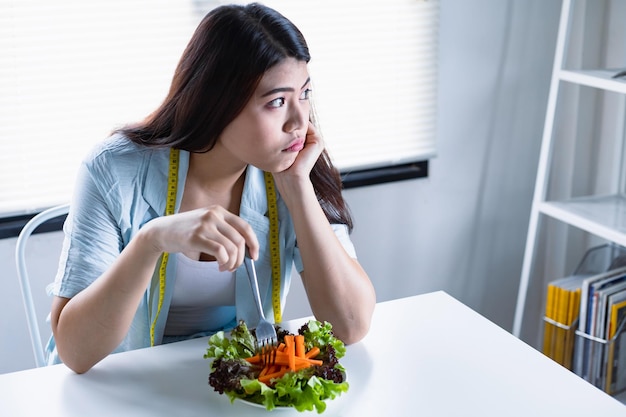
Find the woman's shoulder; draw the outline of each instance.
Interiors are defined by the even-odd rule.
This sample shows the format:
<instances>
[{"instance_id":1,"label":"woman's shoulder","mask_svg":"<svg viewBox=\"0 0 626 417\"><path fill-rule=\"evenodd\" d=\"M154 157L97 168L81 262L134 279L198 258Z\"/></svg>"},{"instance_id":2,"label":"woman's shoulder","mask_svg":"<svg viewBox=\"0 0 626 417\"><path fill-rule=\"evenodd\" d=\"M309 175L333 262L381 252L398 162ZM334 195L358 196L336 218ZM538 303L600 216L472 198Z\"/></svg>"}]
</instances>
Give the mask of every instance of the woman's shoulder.
<instances>
[{"instance_id":1,"label":"woman's shoulder","mask_svg":"<svg viewBox=\"0 0 626 417\"><path fill-rule=\"evenodd\" d=\"M116 171L123 173L129 170L136 173L153 165L159 166L164 165L166 170L169 159L169 148L154 147L150 147L135 143L122 134L117 133L96 144L86 156L84 162L90 171Z\"/></svg>"},{"instance_id":2,"label":"woman's shoulder","mask_svg":"<svg viewBox=\"0 0 626 417\"><path fill-rule=\"evenodd\" d=\"M143 182L147 178L158 174L167 173L169 160L169 148L148 147L133 142L121 134L114 134L94 146L83 162L87 170L94 179L104 184L116 184L120 186L127 185L132 186L138 182Z\"/></svg>"},{"instance_id":3,"label":"woman's shoulder","mask_svg":"<svg viewBox=\"0 0 626 417\"><path fill-rule=\"evenodd\" d=\"M97 161L103 159L110 159L118 160L121 158L128 158L133 159L144 158L147 156L151 156L155 153L165 152L165 149L159 148L152 148L135 143L122 134L118 133L114 133L114 134L94 145L90 152L86 157L86 161Z\"/></svg>"}]
</instances>

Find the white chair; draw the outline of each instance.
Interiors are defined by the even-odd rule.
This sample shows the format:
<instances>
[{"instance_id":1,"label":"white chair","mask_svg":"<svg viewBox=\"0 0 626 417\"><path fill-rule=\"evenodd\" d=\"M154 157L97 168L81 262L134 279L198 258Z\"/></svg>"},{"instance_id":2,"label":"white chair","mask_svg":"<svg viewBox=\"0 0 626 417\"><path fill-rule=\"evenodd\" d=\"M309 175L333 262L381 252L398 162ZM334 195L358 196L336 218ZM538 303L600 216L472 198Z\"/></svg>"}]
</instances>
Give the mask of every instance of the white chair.
<instances>
[{"instance_id":1,"label":"white chair","mask_svg":"<svg viewBox=\"0 0 626 417\"><path fill-rule=\"evenodd\" d=\"M40 330L38 323L36 311L32 296L31 287L25 260L26 246L28 239L36 228L42 224L57 217L67 214L69 210L69 204L49 208L41 212L28 221L21 231L18 237L16 247L15 256L17 268L17 274L20 286L31 340L36 366L41 367L46 365L44 352Z\"/></svg>"}]
</instances>

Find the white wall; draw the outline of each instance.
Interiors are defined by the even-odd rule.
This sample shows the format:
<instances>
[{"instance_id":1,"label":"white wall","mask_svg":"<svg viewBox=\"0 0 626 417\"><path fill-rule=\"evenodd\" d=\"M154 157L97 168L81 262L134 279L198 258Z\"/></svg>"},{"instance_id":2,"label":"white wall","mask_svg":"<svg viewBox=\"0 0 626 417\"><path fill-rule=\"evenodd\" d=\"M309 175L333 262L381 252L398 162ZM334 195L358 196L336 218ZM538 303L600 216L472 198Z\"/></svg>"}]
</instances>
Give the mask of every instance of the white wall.
<instances>
[{"instance_id":1,"label":"white wall","mask_svg":"<svg viewBox=\"0 0 626 417\"><path fill-rule=\"evenodd\" d=\"M441 0L441 9L438 156L432 160L429 178L359 188L345 191L357 225L352 236L361 261L373 280L380 301L436 290L443 289L508 330L512 324L550 77L560 4L559 0L473 0ZM0 373L27 368L33 364L13 261L14 239L0 240L0 260L4 298L0 306ZM35 267L48 273L56 268L56 255L49 251L60 240L60 232L35 236ZM311 312L306 305L297 301L303 297L301 285L295 285L285 315L289 319Z\"/></svg>"}]
</instances>

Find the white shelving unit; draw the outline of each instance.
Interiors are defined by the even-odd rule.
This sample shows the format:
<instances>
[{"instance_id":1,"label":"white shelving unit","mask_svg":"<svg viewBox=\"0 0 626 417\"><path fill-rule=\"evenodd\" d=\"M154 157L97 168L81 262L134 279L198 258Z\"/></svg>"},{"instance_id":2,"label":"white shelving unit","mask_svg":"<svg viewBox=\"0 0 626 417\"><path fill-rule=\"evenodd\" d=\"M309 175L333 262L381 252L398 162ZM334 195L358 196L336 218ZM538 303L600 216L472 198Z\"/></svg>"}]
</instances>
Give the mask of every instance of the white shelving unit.
<instances>
[{"instance_id":1,"label":"white shelving unit","mask_svg":"<svg viewBox=\"0 0 626 417\"><path fill-rule=\"evenodd\" d=\"M527 293L533 277L533 268L537 253L538 241L541 237L542 217L548 217L607 241L626 246L626 197L621 189L623 177L615 179L616 188L615 193L606 195L593 195L560 200L551 200L548 195L549 175L553 172L554 152L554 131L558 127L555 123L560 95L565 85L586 87L600 91L626 95L626 77L612 78L621 69L590 69L574 70L565 68L565 64L569 38L573 35L572 28L574 16L572 0L563 0L554 63L536 181L524 258L512 333L520 338L527 300ZM624 141L622 136L621 143L617 144L618 153L624 153ZM616 175L623 176L623 159ZM560 277L549 277L553 279Z\"/></svg>"},{"instance_id":2,"label":"white shelving unit","mask_svg":"<svg viewBox=\"0 0 626 417\"><path fill-rule=\"evenodd\" d=\"M625 26L620 22L626 21L626 0L607 0L594 2L583 0L563 0L552 75L534 194L513 326L513 334L518 337L535 333L540 337L540 323L533 322L543 315L546 282L562 276L549 276L572 261L578 251L598 242L614 243L626 247L626 113L626 76L614 77L625 68L585 68L585 59L591 55L594 62L605 62L601 54L615 49L617 45L625 45L626 31L614 29ZM534 262L541 257L544 263L552 262L553 271L543 265L537 267ZM626 54L621 54L616 61L620 67L626 67ZM615 397L626 404L626 391ZM577 149L579 136L585 138L585 145ZM589 166L586 171L578 170L577 164L584 165L586 161ZM568 105L575 110L568 113L558 111ZM608 21L617 24L607 29L603 24ZM534 320L523 327L523 320L529 317ZM573 37L576 41L574 48L570 43ZM603 153L593 154L603 147ZM593 23L587 28L587 19ZM530 287L532 299L528 300Z\"/></svg>"}]
</instances>

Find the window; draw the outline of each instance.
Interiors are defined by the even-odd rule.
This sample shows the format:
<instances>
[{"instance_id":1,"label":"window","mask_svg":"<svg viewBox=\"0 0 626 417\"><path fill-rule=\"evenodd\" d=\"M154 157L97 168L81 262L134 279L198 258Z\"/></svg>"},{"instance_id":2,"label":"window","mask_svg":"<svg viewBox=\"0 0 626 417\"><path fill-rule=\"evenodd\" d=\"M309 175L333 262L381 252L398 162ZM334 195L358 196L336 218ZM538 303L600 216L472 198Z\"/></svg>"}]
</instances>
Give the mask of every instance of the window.
<instances>
[{"instance_id":1,"label":"window","mask_svg":"<svg viewBox=\"0 0 626 417\"><path fill-rule=\"evenodd\" d=\"M142 118L157 107L165 96L176 64L194 29L206 12L221 1L95 0L88 2L76 0L0 0L0 201L0 218L28 214L69 200L78 164L94 143L105 138L116 127ZM342 171L376 168L429 159L435 154L435 132L438 1L316 0L304 1L270 0L263 3L275 8L296 23L307 39L313 59L310 66L320 123L334 161Z\"/></svg>"}]
</instances>

